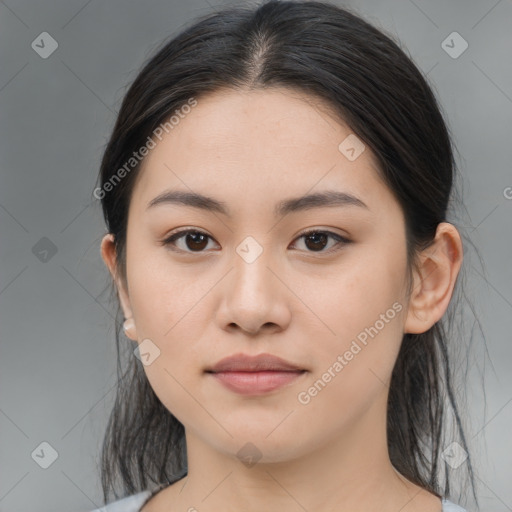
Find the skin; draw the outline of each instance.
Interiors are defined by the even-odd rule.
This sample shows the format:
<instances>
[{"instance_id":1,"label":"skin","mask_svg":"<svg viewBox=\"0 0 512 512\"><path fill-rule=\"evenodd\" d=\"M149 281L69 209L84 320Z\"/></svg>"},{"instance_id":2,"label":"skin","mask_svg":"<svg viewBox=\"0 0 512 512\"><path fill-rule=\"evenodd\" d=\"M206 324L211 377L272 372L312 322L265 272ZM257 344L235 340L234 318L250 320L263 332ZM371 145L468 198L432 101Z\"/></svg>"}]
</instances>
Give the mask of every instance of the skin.
<instances>
[{"instance_id":1,"label":"skin","mask_svg":"<svg viewBox=\"0 0 512 512\"><path fill-rule=\"evenodd\" d=\"M127 233L127 283L117 276L112 235L104 235L100 253L117 284L124 315L132 322L126 333L136 344L148 338L160 349L160 356L143 368L157 396L185 427L189 467L188 476L158 493L145 506L142 512L179 511L261 511L440 512L440 499L403 478L391 465L386 443L386 403L390 378L404 332L423 333L442 317L449 303L462 260L462 243L454 225L439 223L434 244L419 255L410 294L407 287L405 223L400 205L378 176L374 157L368 147L355 161L349 161L337 147L352 131L336 119L323 104L299 93L281 88L252 91L224 91L199 99L197 105L146 157L130 203ZM296 364L308 372L286 386L259 397L248 397L231 392L203 372L206 368L226 356L241 352L248 354L270 353ZM297 395L318 380L365 328L373 325L397 301L403 308L308 404L299 403ZM353 206L319 207L274 218L273 207L280 200L329 189L348 192L362 200L369 208ZM199 192L226 203L232 217L178 204L163 204L147 210L148 202L167 189ZM194 241L183 237L174 243L179 253L158 244L178 228L194 228L210 235L201 252L194 252ZM327 254L337 241L329 237L324 249L299 236L308 228L336 233L352 241ZM254 262L248 264L235 250L250 235L264 250ZM248 468L236 454L249 441L262 453L258 463Z\"/></svg>"}]
</instances>

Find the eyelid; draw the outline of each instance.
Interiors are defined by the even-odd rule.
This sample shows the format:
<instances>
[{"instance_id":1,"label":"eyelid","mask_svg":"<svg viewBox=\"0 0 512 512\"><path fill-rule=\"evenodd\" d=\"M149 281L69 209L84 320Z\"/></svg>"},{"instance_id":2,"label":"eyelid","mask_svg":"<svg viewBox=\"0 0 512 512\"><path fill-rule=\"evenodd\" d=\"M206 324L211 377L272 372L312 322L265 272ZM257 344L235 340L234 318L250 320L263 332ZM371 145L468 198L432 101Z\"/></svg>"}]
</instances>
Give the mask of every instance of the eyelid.
<instances>
[{"instance_id":1,"label":"eyelid","mask_svg":"<svg viewBox=\"0 0 512 512\"><path fill-rule=\"evenodd\" d=\"M334 239L338 242L326 251L304 251L310 254L315 254L324 255L336 252L342 248L342 246L352 243L352 240L342 235L324 228L308 228L297 235L293 241L295 241L310 234L317 233L321 233L325 234L329 237ZM179 252L185 254L205 254L209 251L191 251L179 249L172 247L172 243L190 233L205 235L212 240L216 240L211 235L200 229L189 227L185 227L176 231L172 232L161 241L160 244L175 252Z\"/></svg>"}]
</instances>

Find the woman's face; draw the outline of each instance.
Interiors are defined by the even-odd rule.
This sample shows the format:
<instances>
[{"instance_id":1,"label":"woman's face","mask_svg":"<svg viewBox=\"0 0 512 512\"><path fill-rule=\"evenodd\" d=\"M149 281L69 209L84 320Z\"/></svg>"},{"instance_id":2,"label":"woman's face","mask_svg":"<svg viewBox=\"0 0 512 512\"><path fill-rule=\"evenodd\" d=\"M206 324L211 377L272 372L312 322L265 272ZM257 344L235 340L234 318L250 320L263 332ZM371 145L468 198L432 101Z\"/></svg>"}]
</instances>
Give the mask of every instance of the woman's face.
<instances>
[{"instance_id":1,"label":"woman's face","mask_svg":"<svg viewBox=\"0 0 512 512\"><path fill-rule=\"evenodd\" d=\"M135 186L130 205L127 231L127 288L121 292L125 317L133 317L147 376L160 401L184 424L187 433L218 451L235 455L248 442L256 446L262 462L289 460L331 443L363 423L384 426L387 387L406 324L406 246L404 217L397 201L377 175L375 159L367 146L362 152L349 128L336 122L319 103L284 88L261 91L217 93L201 99L148 153ZM222 358L237 355L269 354L280 357L303 372L207 373ZM204 195L221 205L225 212L205 200L185 204L175 201L150 202L165 192ZM312 194L347 194L357 199L320 200L306 199ZM197 230L205 235L185 235L166 246L162 242L180 230ZM301 236L307 231L317 232L309 236Z\"/></svg>"}]
</instances>

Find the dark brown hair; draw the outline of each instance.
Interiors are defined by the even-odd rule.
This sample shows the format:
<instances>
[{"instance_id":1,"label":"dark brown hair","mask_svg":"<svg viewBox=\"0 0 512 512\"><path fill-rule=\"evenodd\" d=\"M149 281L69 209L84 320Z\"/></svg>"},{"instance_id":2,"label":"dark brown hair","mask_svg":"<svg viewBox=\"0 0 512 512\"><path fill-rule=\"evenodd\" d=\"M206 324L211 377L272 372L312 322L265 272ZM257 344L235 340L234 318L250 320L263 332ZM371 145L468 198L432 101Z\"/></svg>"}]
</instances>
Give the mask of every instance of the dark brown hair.
<instances>
[{"instance_id":1,"label":"dark brown hair","mask_svg":"<svg viewBox=\"0 0 512 512\"><path fill-rule=\"evenodd\" d=\"M155 130L192 97L199 101L202 96L227 88L244 90L277 87L292 88L324 101L373 152L379 164L379 173L403 209L406 221L409 274L419 251L432 243L439 222L446 221L456 169L451 139L439 105L424 75L393 39L348 10L324 2L271 0L254 7L229 7L199 19L163 45L142 69L125 95L112 133L102 159L98 183L106 226L114 236L119 274L126 281L126 236L128 207L140 162L107 192L105 186ZM404 334L390 384L387 417L388 448L392 464L405 477L439 496L449 496L451 469L441 455L450 442L457 441L464 450L468 450L451 380L449 329L458 300L452 299L447 315L424 334ZM146 490L149 486L171 482L186 471L186 452L183 426L159 401L148 382L140 362L133 354L132 343L120 335L122 315L118 306L116 324L119 381L115 404L109 420L102 451L102 481L105 503L112 489L117 498L116 483L120 478L123 495ZM469 457L464 465L476 501L472 468Z\"/></svg>"}]
</instances>

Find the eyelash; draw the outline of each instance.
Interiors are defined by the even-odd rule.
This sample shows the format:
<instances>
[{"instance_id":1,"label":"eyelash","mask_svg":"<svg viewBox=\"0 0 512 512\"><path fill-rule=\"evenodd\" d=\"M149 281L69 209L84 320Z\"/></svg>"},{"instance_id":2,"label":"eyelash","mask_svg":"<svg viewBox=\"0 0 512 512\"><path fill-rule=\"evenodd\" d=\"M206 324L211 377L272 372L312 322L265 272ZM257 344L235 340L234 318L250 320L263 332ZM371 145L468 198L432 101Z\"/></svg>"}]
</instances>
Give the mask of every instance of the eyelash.
<instances>
[{"instance_id":1,"label":"eyelash","mask_svg":"<svg viewBox=\"0 0 512 512\"><path fill-rule=\"evenodd\" d=\"M352 241L336 233L327 230L313 229L302 233L297 236L296 240L312 234L319 234L317 233L325 234L334 239L338 242L334 246L327 250L315 251L306 251L315 254L315 253L324 254L330 254L342 249L344 245L351 243ZM170 236L162 241L160 244L176 252L181 252L189 254L200 254L207 251L194 251L178 249L173 246L174 242L179 239L190 233L206 235L209 239L214 239L206 233L196 229L185 229L174 233Z\"/></svg>"}]
</instances>

